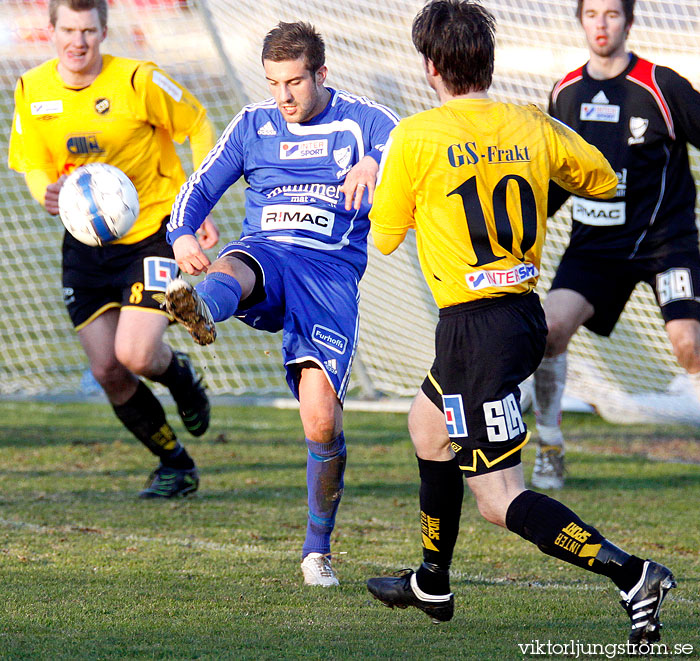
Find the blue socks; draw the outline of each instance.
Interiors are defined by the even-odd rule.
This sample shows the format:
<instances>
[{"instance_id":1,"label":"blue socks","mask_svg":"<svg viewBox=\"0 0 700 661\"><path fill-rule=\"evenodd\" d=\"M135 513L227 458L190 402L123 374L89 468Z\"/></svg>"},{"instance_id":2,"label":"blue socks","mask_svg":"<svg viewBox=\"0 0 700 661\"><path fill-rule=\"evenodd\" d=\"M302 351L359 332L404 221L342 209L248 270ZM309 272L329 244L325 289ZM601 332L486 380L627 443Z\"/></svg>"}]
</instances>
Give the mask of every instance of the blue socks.
<instances>
[{"instance_id":1,"label":"blue socks","mask_svg":"<svg viewBox=\"0 0 700 661\"><path fill-rule=\"evenodd\" d=\"M344 486L343 478L346 461L346 448L343 432L329 443L318 443L305 439L308 448L307 467L307 483L309 512L306 537L302 551L302 558L313 552L324 554L330 553L330 538L334 527L336 514Z\"/></svg>"},{"instance_id":2,"label":"blue socks","mask_svg":"<svg viewBox=\"0 0 700 661\"><path fill-rule=\"evenodd\" d=\"M212 315L214 322L224 321L234 315L238 307L242 293L241 285L233 276L220 272L208 274L205 279L195 286L197 293L207 305Z\"/></svg>"}]
</instances>

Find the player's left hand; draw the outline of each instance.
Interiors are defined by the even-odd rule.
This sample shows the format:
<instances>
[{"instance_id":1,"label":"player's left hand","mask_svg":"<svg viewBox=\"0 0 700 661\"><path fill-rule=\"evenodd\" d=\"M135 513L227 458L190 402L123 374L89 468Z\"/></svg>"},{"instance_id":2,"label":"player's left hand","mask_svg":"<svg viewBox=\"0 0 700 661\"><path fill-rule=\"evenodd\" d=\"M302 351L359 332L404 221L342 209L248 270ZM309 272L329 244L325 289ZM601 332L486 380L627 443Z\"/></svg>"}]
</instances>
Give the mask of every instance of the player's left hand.
<instances>
[{"instance_id":1,"label":"player's left hand","mask_svg":"<svg viewBox=\"0 0 700 661\"><path fill-rule=\"evenodd\" d=\"M190 234L185 234L178 237L174 242L172 246L176 261L180 269L186 273L192 275L199 275L203 272L206 272L211 263L206 255L203 251L194 235Z\"/></svg>"},{"instance_id":2,"label":"player's left hand","mask_svg":"<svg viewBox=\"0 0 700 661\"><path fill-rule=\"evenodd\" d=\"M209 215L206 217L196 234L200 247L204 250L210 249L216 245L219 239L219 232L216 225Z\"/></svg>"},{"instance_id":3,"label":"player's left hand","mask_svg":"<svg viewBox=\"0 0 700 661\"><path fill-rule=\"evenodd\" d=\"M47 186L45 194L44 205L46 209L50 214L55 215L59 214L59 209L58 200L60 191L68 175L62 175L57 181Z\"/></svg>"},{"instance_id":4,"label":"player's left hand","mask_svg":"<svg viewBox=\"0 0 700 661\"><path fill-rule=\"evenodd\" d=\"M367 202L372 205L379 165L372 156L365 156L349 171L343 184L340 189L345 195L345 209L348 210L352 208L359 209L365 192L367 192Z\"/></svg>"}]
</instances>

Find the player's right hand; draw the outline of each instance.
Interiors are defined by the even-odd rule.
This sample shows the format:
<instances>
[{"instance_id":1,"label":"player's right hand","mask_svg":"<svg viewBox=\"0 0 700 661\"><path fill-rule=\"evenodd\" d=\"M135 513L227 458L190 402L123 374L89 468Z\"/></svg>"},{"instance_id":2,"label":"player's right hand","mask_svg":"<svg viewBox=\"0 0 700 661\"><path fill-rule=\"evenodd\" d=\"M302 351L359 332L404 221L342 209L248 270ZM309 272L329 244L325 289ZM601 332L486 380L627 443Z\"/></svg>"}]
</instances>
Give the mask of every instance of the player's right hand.
<instances>
[{"instance_id":1,"label":"player's right hand","mask_svg":"<svg viewBox=\"0 0 700 661\"><path fill-rule=\"evenodd\" d=\"M51 214L56 216L59 212L58 199L60 190L68 175L62 175L57 181L47 186L45 194L44 203L45 209Z\"/></svg>"},{"instance_id":2,"label":"player's right hand","mask_svg":"<svg viewBox=\"0 0 700 661\"><path fill-rule=\"evenodd\" d=\"M206 255L203 251L194 235L185 234L177 238L173 244L174 255L177 263L181 270L190 275L198 275L207 270L211 263Z\"/></svg>"}]
</instances>

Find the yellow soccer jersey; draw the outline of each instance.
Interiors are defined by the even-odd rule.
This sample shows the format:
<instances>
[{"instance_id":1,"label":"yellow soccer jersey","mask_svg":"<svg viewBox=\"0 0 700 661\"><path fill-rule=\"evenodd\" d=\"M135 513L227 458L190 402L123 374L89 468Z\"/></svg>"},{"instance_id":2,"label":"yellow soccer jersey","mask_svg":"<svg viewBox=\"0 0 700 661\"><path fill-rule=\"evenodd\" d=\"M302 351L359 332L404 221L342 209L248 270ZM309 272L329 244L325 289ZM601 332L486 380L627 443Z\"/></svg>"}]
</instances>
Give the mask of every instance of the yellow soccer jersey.
<instances>
[{"instance_id":1,"label":"yellow soccer jersey","mask_svg":"<svg viewBox=\"0 0 700 661\"><path fill-rule=\"evenodd\" d=\"M586 196L613 197L617 182L616 175L601 153L571 130L534 107L507 104L485 99L453 99L441 106L403 119L392 133L383 158L378 185L370 215L373 236L379 249L387 254L399 245L410 227L416 230L417 248L423 274L440 308L482 298L532 291L537 281L545 232L548 189L550 178L571 192Z\"/></svg>"},{"instance_id":2,"label":"yellow soccer jersey","mask_svg":"<svg viewBox=\"0 0 700 661\"><path fill-rule=\"evenodd\" d=\"M117 243L135 243L157 231L164 217L169 214L175 197L186 178L172 140L183 142L189 135L196 167L213 145L214 137L206 112L197 99L170 78L152 63L104 55L102 71L89 86L79 89L67 87L57 72L57 59L51 60L25 73L18 81L15 92L15 113L9 146L9 167L23 173L45 172L51 182L89 162L100 161L109 163L123 170L133 182L139 194L140 214L131 231Z\"/></svg>"}]
</instances>

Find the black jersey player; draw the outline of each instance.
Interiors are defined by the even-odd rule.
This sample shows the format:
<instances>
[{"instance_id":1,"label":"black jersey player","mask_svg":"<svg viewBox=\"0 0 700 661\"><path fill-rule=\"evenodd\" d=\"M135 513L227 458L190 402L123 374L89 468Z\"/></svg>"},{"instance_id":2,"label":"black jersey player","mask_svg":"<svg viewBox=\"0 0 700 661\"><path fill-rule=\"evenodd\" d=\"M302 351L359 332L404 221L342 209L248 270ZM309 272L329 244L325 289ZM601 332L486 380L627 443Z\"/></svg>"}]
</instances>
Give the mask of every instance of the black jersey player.
<instances>
[{"instance_id":1,"label":"black jersey player","mask_svg":"<svg viewBox=\"0 0 700 661\"><path fill-rule=\"evenodd\" d=\"M626 49L626 40L632 25L635 0L578 0L577 12L588 43L590 58L587 64L563 77L554 87L550 99L550 113L600 149L617 173L618 187L615 199L602 201L573 197L571 237L544 305L549 331L545 358L535 374L539 443L532 483L536 488L560 488L564 484L563 467L564 442L559 426L562 394L566 376L566 350L569 341L581 324L599 335L609 336L636 284L644 280L653 288L678 362L688 373L700 398L700 258L694 210L696 191L689 165L687 143L700 147L700 94L674 70L648 62ZM550 194L548 213L553 214L570 194L554 186Z\"/></svg>"}]
</instances>

